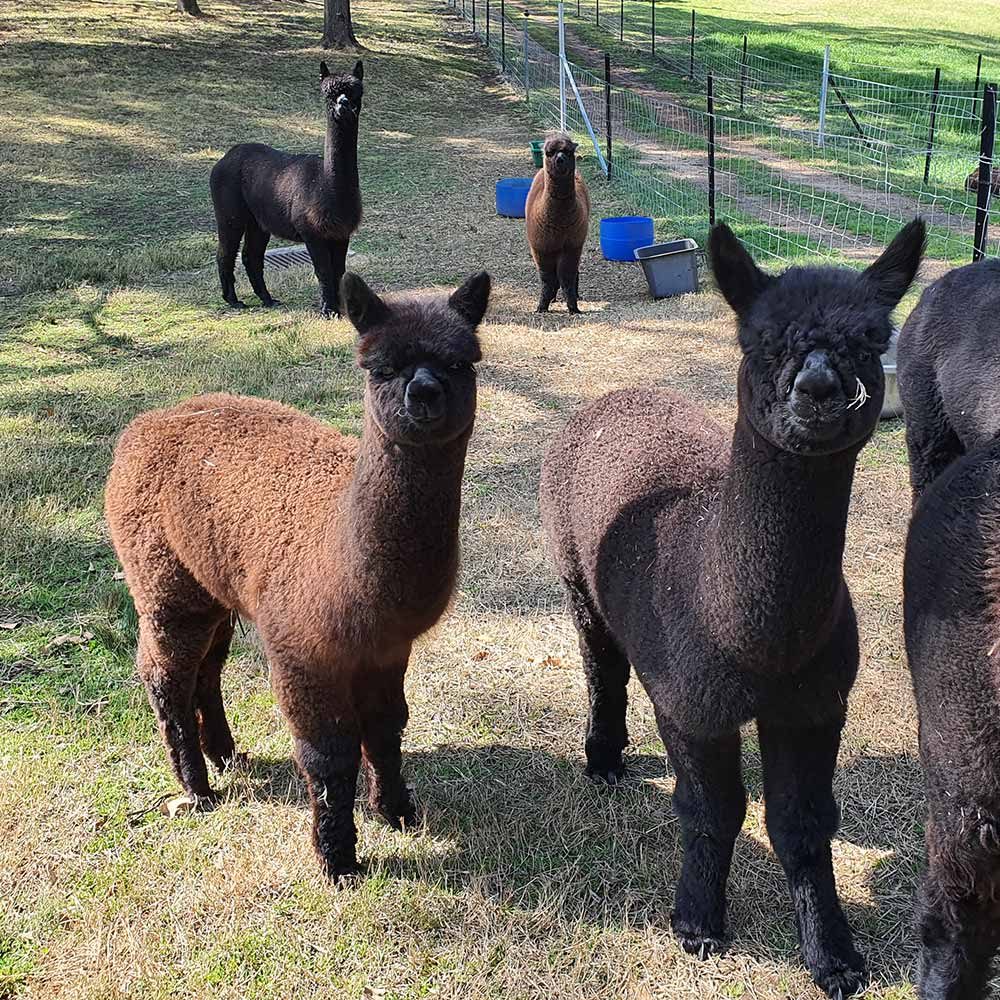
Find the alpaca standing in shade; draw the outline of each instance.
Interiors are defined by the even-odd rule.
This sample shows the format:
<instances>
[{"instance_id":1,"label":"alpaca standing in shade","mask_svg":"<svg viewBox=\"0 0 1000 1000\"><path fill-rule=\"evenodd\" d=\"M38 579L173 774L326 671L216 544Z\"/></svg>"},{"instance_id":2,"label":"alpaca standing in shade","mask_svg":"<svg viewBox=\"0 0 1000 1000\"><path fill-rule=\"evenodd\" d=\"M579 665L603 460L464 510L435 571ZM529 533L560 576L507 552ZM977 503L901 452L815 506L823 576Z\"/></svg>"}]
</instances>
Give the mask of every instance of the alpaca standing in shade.
<instances>
[{"instance_id":1,"label":"alpaca standing in shade","mask_svg":"<svg viewBox=\"0 0 1000 1000\"><path fill-rule=\"evenodd\" d=\"M878 422L885 384L879 356L890 340L890 314L918 270L925 230L919 220L906 227L877 261L862 273L838 268L792 268L776 278L761 272L727 226L715 227L708 246L717 283L737 316L741 349L736 427L729 436L698 407L675 393L654 388L619 390L577 412L544 458L540 499L544 530L577 628L591 703L585 749L588 775L614 785L624 777L626 687L631 666L654 705L658 727L676 776L673 804L679 819L684 856L671 923L685 950L703 956L722 947L725 931L726 887L735 841L745 817L746 793L741 777L740 726L756 719L762 758L768 834L785 871L796 914L802 956L816 983L833 997L860 989L865 968L836 895L830 845L840 817L831 786L849 697L859 661L857 624L841 566L855 460Z\"/></svg>"},{"instance_id":2,"label":"alpaca standing in shade","mask_svg":"<svg viewBox=\"0 0 1000 1000\"><path fill-rule=\"evenodd\" d=\"M323 156L285 153L263 144L246 143L235 146L211 169L210 186L219 235L218 268L224 301L235 307L243 307L235 292L235 261L242 239L244 267L256 295L265 307L278 304L265 285L263 273L265 251L271 235L306 244L321 290L320 312L327 317L340 314L338 288L345 270L349 239L360 223L362 211L358 171L358 133L363 91L363 63L358 60L351 74L332 75L325 62L320 63L321 91L326 110L327 132Z\"/></svg>"},{"instance_id":3,"label":"alpaca standing in shade","mask_svg":"<svg viewBox=\"0 0 1000 1000\"><path fill-rule=\"evenodd\" d=\"M356 871L353 809L359 761L366 760L371 806L395 827L415 822L415 806L401 775L401 735L408 718L403 682L412 643L439 619L451 598L458 565L458 534L462 476L476 410L477 327L487 307L491 279L480 272L444 300L381 300L357 275L345 275L342 290L349 318L358 331L358 362L366 372L364 429L359 441L276 402L221 394L205 396L140 416L128 426L117 446L106 492L106 510L111 536L139 615L138 668L177 776L195 806L214 800L204 757L221 770L236 754L221 697L220 677L232 638L234 613L255 621L270 663L272 686L294 736L296 759L309 787L315 848L327 873L334 878Z\"/></svg>"},{"instance_id":4,"label":"alpaca standing in shade","mask_svg":"<svg viewBox=\"0 0 1000 1000\"><path fill-rule=\"evenodd\" d=\"M526 227L529 246L541 278L542 288L537 311L545 313L561 286L570 313L578 313L579 265L589 226L590 201L587 186L576 168L575 153L578 145L563 133L547 138L544 147L544 166L536 173L526 201Z\"/></svg>"}]
</instances>

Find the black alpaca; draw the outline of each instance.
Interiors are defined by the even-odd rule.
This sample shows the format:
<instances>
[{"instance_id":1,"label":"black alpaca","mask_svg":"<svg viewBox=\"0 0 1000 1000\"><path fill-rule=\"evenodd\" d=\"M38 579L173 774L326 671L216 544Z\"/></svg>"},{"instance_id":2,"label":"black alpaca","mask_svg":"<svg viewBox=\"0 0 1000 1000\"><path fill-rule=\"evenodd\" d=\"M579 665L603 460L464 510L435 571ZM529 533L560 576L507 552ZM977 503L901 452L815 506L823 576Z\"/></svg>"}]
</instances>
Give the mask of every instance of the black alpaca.
<instances>
[{"instance_id":1,"label":"black alpaca","mask_svg":"<svg viewBox=\"0 0 1000 1000\"><path fill-rule=\"evenodd\" d=\"M983 261L950 271L927 288L902 329L898 349L898 374L900 393L906 417L906 435L914 500L954 460L1000 433L1000 260Z\"/></svg>"},{"instance_id":2,"label":"black alpaca","mask_svg":"<svg viewBox=\"0 0 1000 1000\"><path fill-rule=\"evenodd\" d=\"M995 439L957 460L929 485L915 508L908 536L904 572L904 610L906 645L920 719L920 749L929 809L926 836L928 867L917 908L920 938L919 991L922 1000L973 1000L986 995L991 959L1000 944L1000 614L1000 439Z\"/></svg>"},{"instance_id":3,"label":"black alpaca","mask_svg":"<svg viewBox=\"0 0 1000 1000\"><path fill-rule=\"evenodd\" d=\"M840 819L831 784L849 695L859 663L857 626L841 563L856 456L876 427L885 386L879 358L891 335L890 313L918 270L925 230L920 220L902 230L884 254L863 273L833 268L792 268L777 278L763 274L726 226L716 227L710 239L712 265L720 289L737 315L743 359L738 373L738 417L731 441L698 407L665 389L634 389L612 393L580 411L545 456L541 485L542 521L577 627L591 702L586 748L588 774L614 785L624 777L626 690L631 664L649 695L676 778L674 806L680 821L684 858L672 914L672 925L686 951L703 955L721 948L725 932L725 893L734 845L744 819L746 794L741 776L740 726L756 718L763 765L767 828L794 901L803 958L816 982L833 997L858 990L865 970L836 895L830 842Z\"/></svg>"},{"instance_id":4,"label":"black alpaca","mask_svg":"<svg viewBox=\"0 0 1000 1000\"><path fill-rule=\"evenodd\" d=\"M321 313L327 317L340 314L339 285L343 276L350 237L359 225L362 212L357 159L358 130L363 91L363 64L358 60L351 74L331 75L325 62L321 63L321 92L326 105L327 131L323 156L285 153L263 144L247 143L235 146L213 167L210 184L219 235L218 268L224 301L235 307L243 307L235 291L234 265L242 238L243 264L255 293L266 307L278 304L265 285L263 271L264 254L271 235L306 243L321 288Z\"/></svg>"}]
</instances>

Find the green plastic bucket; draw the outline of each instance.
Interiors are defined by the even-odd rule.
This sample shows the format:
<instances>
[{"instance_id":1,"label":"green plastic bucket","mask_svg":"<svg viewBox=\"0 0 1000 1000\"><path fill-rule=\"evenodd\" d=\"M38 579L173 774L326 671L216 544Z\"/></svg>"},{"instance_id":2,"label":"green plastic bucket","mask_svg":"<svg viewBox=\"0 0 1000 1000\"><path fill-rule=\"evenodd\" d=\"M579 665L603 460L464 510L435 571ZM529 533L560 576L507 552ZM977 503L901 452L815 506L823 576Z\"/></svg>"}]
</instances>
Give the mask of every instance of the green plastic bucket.
<instances>
[{"instance_id":1,"label":"green plastic bucket","mask_svg":"<svg viewBox=\"0 0 1000 1000\"><path fill-rule=\"evenodd\" d=\"M534 166L539 169L543 166L544 146L544 140L531 140L530 145Z\"/></svg>"}]
</instances>

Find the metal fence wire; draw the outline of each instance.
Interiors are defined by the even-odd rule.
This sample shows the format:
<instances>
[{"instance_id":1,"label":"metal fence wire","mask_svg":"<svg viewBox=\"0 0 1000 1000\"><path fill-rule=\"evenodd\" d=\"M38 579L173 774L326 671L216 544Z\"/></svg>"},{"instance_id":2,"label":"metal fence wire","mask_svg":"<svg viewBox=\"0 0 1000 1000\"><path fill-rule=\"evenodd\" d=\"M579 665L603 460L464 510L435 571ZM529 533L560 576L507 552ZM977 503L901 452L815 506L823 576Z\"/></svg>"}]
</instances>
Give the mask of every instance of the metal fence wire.
<instances>
[{"instance_id":1,"label":"metal fence wire","mask_svg":"<svg viewBox=\"0 0 1000 1000\"><path fill-rule=\"evenodd\" d=\"M729 221L758 256L785 259L826 259L863 264L876 256L904 223L919 214L928 222L928 260L952 266L970 261L978 230L982 256L1000 257L999 199L978 183L985 103L981 93L911 89L827 72L829 102L821 129L814 70L717 48L708 56L696 46L695 74L689 101L667 99L644 85L613 83L607 90L603 66L570 65L589 124L598 138L614 137L609 184L636 211L655 217L662 237L692 236L704 245L709 223L709 189L714 188L715 217ZM491 51L506 81L526 99L540 128L559 128L559 56L539 40L556 46L552 2L544 4L542 17L502 0L445 0ZM602 28L629 41L638 33L632 0L582 0L565 4L567 14L596 17ZM678 44L657 48L657 58L688 74L692 63L689 33L686 54ZM566 114L567 130L582 142L590 142L582 113L570 91ZM713 92L714 170L709 172L709 113L703 93L711 75ZM652 31L658 47L670 25L657 17L655 28L647 7L646 44ZM986 156L994 187L998 185L996 151L991 147Z\"/></svg>"}]
</instances>

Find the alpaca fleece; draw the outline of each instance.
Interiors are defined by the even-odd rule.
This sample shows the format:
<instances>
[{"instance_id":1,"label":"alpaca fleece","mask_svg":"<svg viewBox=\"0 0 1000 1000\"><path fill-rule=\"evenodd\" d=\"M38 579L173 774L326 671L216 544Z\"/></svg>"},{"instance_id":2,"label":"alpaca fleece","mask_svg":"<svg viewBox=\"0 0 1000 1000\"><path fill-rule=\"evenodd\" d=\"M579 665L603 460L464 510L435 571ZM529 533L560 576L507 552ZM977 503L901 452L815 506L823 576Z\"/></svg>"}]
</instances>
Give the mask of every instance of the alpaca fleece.
<instances>
[{"instance_id":1,"label":"alpaca fleece","mask_svg":"<svg viewBox=\"0 0 1000 1000\"><path fill-rule=\"evenodd\" d=\"M331 75L325 62L321 63L321 92L326 109L327 131L323 156L285 153L263 144L246 143L235 146L211 169L210 187L218 230L218 269L224 301L235 307L243 306L236 294L234 268L241 240L243 265L255 293L266 307L278 304L269 293L263 277L264 254L271 235L306 244L321 290L320 310L324 316L339 315L338 285L344 273L350 237L360 224L362 211L357 158L358 130L363 91L363 63L358 61L351 74Z\"/></svg>"},{"instance_id":2,"label":"alpaca fleece","mask_svg":"<svg viewBox=\"0 0 1000 1000\"><path fill-rule=\"evenodd\" d=\"M926 288L900 333L898 349L898 383L906 418L906 435L914 500L956 458L992 439L1000 430L1000 260L985 260L952 270Z\"/></svg>"},{"instance_id":3,"label":"alpaca fleece","mask_svg":"<svg viewBox=\"0 0 1000 1000\"><path fill-rule=\"evenodd\" d=\"M590 202L588 189L575 164L576 144L566 135L560 134L547 139L544 148L545 165L535 175L526 203L526 230L530 249L541 279L542 288L537 311L546 312L558 290L562 288L569 312L578 314L579 265L589 226Z\"/></svg>"},{"instance_id":4,"label":"alpaca fleece","mask_svg":"<svg viewBox=\"0 0 1000 1000\"><path fill-rule=\"evenodd\" d=\"M364 427L360 442L275 401L219 394L204 396L136 418L119 440L105 495L110 532L140 619L137 664L177 776L196 805L213 801L204 756L221 771L236 755L220 692L220 676L233 633L234 613L256 622L270 663L272 686L295 739L295 753L312 797L314 845L328 873L336 878L356 870L353 806L360 755L366 760L371 806L394 826L415 821L415 807L401 775L400 739L408 717L402 682L413 640L437 621L449 602L457 569L461 479L475 412L475 370L481 353L475 331L488 303L489 277L479 273L444 301L383 302L355 275L345 275L343 292L351 319L359 331L358 361L367 370Z\"/></svg>"},{"instance_id":5,"label":"alpaca fleece","mask_svg":"<svg viewBox=\"0 0 1000 1000\"><path fill-rule=\"evenodd\" d=\"M684 949L703 956L723 946L726 886L735 841L744 820L746 794L740 771L740 725L756 718L763 762L768 833L787 874L805 961L817 983L832 996L858 989L864 968L836 896L829 843L840 819L832 791L832 779L849 692L858 666L858 629L841 565L855 459L877 423L884 389L879 353L889 343L891 311L918 269L924 226L916 222L863 274L837 269L793 268L776 279L761 272L727 227L716 227L709 242L713 269L720 288L739 318L738 418L730 436L683 397L662 389L626 389L601 398L573 417L544 460L540 495L543 526L579 635L590 700L586 750L588 775L615 784L624 778L626 688L631 665L649 695L677 781L674 799L685 854L671 920ZM859 404L858 380L867 387L868 398Z\"/></svg>"},{"instance_id":6,"label":"alpaca fleece","mask_svg":"<svg viewBox=\"0 0 1000 1000\"><path fill-rule=\"evenodd\" d=\"M986 995L991 959L1000 944L1000 621L1000 440L992 440L957 460L928 487L915 508L908 535L904 568L904 620L907 652L919 714L920 749L929 809L926 836L928 866L917 905L920 938L919 991L923 1000L968 1000Z\"/></svg>"},{"instance_id":7,"label":"alpaca fleece","mask_svg":"<svg viewBox=\"0 0 1000 1000\"><path fill-rule=\"evenodd\" d=\"M967 192L978 192L980 184L978 165L966 178L964 186ZM992 195L1000 195L1000 169L994 168L991 174L990 189Z\"/></svg>"}]
</instances>

